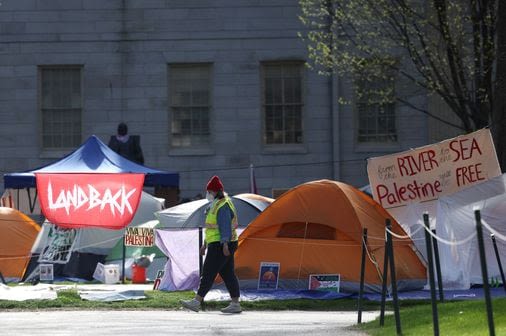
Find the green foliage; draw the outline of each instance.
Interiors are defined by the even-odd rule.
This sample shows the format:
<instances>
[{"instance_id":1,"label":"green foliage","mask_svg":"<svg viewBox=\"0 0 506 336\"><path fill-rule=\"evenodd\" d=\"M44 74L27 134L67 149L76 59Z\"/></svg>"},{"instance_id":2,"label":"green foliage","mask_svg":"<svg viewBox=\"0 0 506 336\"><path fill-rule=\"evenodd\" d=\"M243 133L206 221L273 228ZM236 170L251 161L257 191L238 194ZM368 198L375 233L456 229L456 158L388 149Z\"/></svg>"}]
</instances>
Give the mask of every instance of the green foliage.
<instances>
[{"instance_id":1,"label":"green foliage","mask_svg":"<svg viewBox=\"0 0 506 336\"><path fill-rule=\"evenodd\" d=\"M310 59L310 66L323 74L337 73L355 78L364 78L372 82L378 79L391 80L393 76L398 75L429 92L438 94L461 120L464 129L468 131L485 126L489 121L492 109L494 82L493 68L496 55L495 35L497 0L435 0L429 1L409 0L299 0L301 11L300 19L307 29L301 36L306 43ZM383 99L392 100L386 93Z\"/></svg>"}]
</instances>

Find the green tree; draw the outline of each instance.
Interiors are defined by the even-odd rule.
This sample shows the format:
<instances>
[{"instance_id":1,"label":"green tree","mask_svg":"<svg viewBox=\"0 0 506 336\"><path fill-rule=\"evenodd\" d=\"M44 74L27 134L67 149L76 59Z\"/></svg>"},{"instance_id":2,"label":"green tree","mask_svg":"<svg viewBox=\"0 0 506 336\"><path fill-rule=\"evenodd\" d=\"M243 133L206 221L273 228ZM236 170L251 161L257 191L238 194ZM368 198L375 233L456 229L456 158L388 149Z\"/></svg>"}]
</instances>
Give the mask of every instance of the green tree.
<instances>
[{"instance_id":1,"label":"green tree","mask_svg":"<svg viewBox=\"0 0 506 336\"><path fill-rule=\"evenodd\" d=\"M323 73L333 72L353 78L383 78L391 81L392 72L429 93L438 95L458 118L460 124L452 123L417 106L411 106L441 121L468 132L491 125L503 171L506 167L506 141L500 141L500 137L506 138L504 131L506 103L497 104L504 101L503 89L499 90L498 83L506 84L495 79L503 75L506 79L506 64L498 64L498 47L506 37L501 38L501 33L506 35L506 26L501 29L500 19L505 20L506 13L499 19L498 10L505 11L505 1L492 0L299 0L302 12L300 18L307 29L302 36L307 45L311 66ZM358 92L359 97L364 95L377 97L381 96L386 101L393 99L411 105L407 99L393 95L387 90L371 93Z\"/></svg>"}]
</instances>

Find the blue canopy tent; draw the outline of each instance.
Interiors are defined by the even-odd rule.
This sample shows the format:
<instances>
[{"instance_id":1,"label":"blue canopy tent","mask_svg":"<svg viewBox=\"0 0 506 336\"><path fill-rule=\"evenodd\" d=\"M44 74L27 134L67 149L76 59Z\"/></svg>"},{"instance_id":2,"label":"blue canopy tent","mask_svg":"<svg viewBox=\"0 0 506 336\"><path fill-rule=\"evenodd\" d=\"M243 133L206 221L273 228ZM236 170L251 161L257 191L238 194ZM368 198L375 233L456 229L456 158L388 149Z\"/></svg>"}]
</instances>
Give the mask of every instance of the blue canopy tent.
<instances>
[{"instance_id":1,"label":"blue canopy tent","mask_svg":"<svg viewBox=\"0 0 506 336\"><path fill-rule=\"evenodd\" d=\"M4 189L17 189L18 197L17 205L19 208L19 192L22 188L27 190L30 213L33 214L37 201L37 192L32 196L31 190L36 189L36 182L35 173L114 173L145 173L144 186L179 188L179 173L162 171L143 166L133 162L119 155L96 137L92 135L78 148L59 160L48 165L24 172L4 174ZM61 274L72 277L91 278L97 262L103 262L104 256L87 253L72 253L70 261L66 264L56 266L55 275ZM28 269L34 268L37 264L37 256L33 256ZM82 265L89 265L88 269Z\"/></svg>"},{"instance_id":2,"label":"blue canopy tent","mask_svg":"<svg viewBox=\"0 0 506 336\"><path fill-rule=\"evenodd\" d=\"M37 193L33 199L29 190L36 187L35 173L145 173L144 186L171 187L178 188L179 184L179 174L174 172L169 172L153 169L133 162L121 156L112 150L97 137L92 135L78 148L59 160L48 165L24 172L4 174L4 189L26 189L28 192L30 211L32 213L36 203ZM17 203L19 207L19 199Z\"/></svg>"},{"instance_id":3,"label":"blue canopy tent","mask_svg":"<svg viewBox=\"0 0 506 336\"><path fill-rule=\"evenodd\" d=\"M162 186L179 187L179 173L161 171L143 166L133 162L121 156L112 150L93 134L77 149L61 159L48 165L32 170L26 172L5 174L4 177L4 187L15 189L32 188L36 186L35 177L35 173L146 173L144 186Z\"/></svg>"}]
</instances>

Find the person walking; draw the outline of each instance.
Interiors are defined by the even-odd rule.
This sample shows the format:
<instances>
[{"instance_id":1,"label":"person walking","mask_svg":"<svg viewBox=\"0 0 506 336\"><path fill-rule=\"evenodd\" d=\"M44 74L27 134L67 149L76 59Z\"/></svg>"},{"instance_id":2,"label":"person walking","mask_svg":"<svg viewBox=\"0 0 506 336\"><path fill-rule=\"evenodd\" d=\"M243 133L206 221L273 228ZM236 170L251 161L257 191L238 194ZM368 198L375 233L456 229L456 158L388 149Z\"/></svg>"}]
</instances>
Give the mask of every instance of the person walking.
<instances>
[{"instance_id":1,"label":"person walking","mask_svg":"<svg viewBox=\"0 0 506 336\"><path fill-rule=\"evenodd\" d=\"M179 300L184 308L197 312L199 311L205 296L211 288L218 273L222 278L231 297L231 303L226 307L220 310L224 313L240 313L242 310L239 301L240 293L238 280L235 274L234 255L238 246L238 238L236 230L238 224L237 213L231 199L224 191L223 184L218 176L213 176L207 184L207 192L206 197L210 203L206 211L205 224L205 241L200 250L201 255L206 254L198 290L194 299L188 300Z\"/></svg>"}]
</instances>

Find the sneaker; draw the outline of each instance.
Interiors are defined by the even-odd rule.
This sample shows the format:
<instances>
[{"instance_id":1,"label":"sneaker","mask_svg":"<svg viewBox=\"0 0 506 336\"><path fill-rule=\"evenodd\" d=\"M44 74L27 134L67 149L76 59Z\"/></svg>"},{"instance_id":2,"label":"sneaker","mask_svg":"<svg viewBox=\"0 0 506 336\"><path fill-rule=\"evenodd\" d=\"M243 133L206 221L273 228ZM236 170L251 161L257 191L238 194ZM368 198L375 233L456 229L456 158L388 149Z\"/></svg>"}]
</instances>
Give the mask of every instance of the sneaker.
<instances>
[{"instance_id":1,"label":"sneaker","mask_svg":"<svg viewBox=\"0 0 506 336\"><path fill-rule=\"evenodd\" d=\"M241 303L231 302L228 306L222 309L221 310L222 313L232 314L237 313L241 313L242 311L240 304Z\"/></svg>"},{"instance_id":2,"label":"sneaker","mask_svg":"<svg viewBox=\"0 0 506 336\"><path fill-rule=\"evenodd\" d=\"M180 304L185 308L191 310L195 312L199 312L201 304L200 301L199 301L195 299L190 299L192 300L180 300Z\"/></svg>"}]
</instances>

